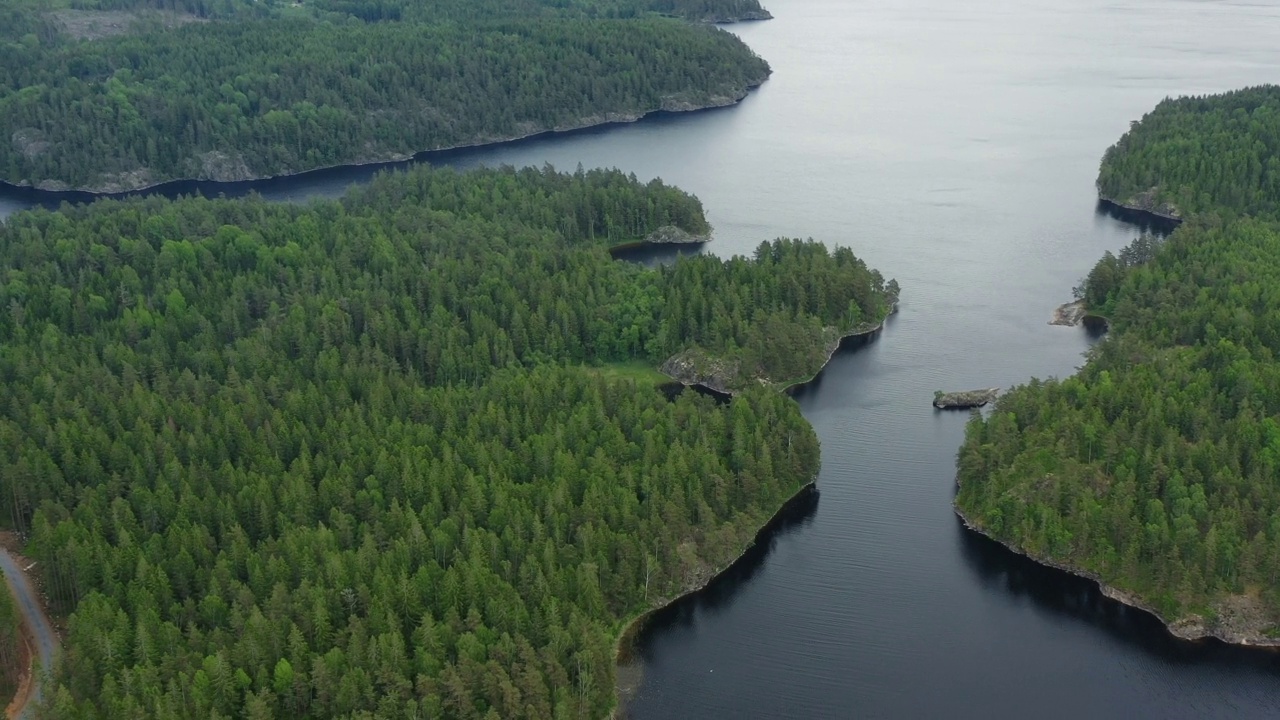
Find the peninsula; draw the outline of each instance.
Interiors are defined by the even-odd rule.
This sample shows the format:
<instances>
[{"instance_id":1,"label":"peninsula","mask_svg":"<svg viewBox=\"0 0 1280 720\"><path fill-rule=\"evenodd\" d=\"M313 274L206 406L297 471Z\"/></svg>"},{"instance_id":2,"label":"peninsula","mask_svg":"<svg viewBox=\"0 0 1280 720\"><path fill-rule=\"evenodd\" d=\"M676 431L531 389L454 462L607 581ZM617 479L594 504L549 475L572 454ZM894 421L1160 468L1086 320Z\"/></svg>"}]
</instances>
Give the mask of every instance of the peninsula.
<instances>
[{"instance_id":1,"label":"peninsula","mask_svg":"<svg viewBox=\"0 0 1280 720\"><path fill-rule=\"evenodd\" d=\"M158 717L258 716L457 715L463 707L507 718L606 717L615 706L615 647L631 620L706 581L742 554L773 515L814 480L820 464L818 439L793 400L767 387L743 387L728 403L694 392L663 394L653 374L628 371L691 347L734 348L785 369L807 367L809 329L838 321L856 328L889 285L848 251L792 239L764 243L752 258L687 257L662 270L613 261L607 247L672 225L695 237L709 230L699 202L674 188L609 170L563 174L549 169L419 170L381 176L341 199L295 205L244 199L133 199L13 214L0 228L1 334L10 381L0 385L0 419L10 439L0 463L5 513L25 532L54 616L67 618L63 660L44 689L53 716ZM786 342L761 356L765 337Z\"/></svg>"},{"instance_id":2,"label":"peninsula","mask_svg":"<svg viewBox=\"0 0 1280 720\"><path fill-rule=\"evenodd\" d=\"M1280 194L1274 164L1254 162L1280 139L1280 88L1267 86L1207 97L1164 101L1103 157L1099 190L1122 198L1141 187L1147 210L1176 206L1185 221L1166 239L1145 234L1118 255L1106 254L1077 291L1088 311L1108 318L1112 337L1090 350L1088 362L1075 376L1016 387L1000 398L991 417L971 420L958 461L956 508L967 525L1038 561L1096 580L1109 597L1156 614L1180 639L1216 638L1232 644L1280 645L1280 524L1280 495L1273 480L1280 475L1279 333L1275 321L1280 314Z\"/></svg>"},{"instance_id":3,"label":"peninsula","mask_svg":"<svg viewBox=\"0 0 1280 720\"><path fill-rule=\"evenodd\" d=\"M877 332L897 306L900 288L842 247L832 251L814 241L780 240L760 245L753 258L736 257L728 261L726 278L734 278L734 285L720 285L699 296L679 295L672 300L689 308L672 319L680 329L692 332L692 343L674 348L659 370L685 385L699 385L728 396L755 387L782 389L816 377L846 338ZM700 256L674 268L673 276L704 276L701 264L723 262Z\"/></svg>"}]
</instances>

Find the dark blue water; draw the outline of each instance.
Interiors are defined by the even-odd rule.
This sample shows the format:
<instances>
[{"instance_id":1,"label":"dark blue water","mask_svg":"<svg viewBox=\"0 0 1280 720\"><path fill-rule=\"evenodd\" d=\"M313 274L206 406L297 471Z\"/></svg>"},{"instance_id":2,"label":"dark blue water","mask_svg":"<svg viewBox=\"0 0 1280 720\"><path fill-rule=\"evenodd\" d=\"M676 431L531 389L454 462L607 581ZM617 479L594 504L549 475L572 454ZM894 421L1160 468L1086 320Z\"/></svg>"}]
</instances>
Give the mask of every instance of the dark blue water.
<instances>
[{"instance_id":1,"label":"dark blue water","mask_svg":"<svg viewBox=\"0 0 1280 720\"><path fill-rule=\"evenodd\" d=\"M836 357L818 383L796 396L824 442L820 494L708 593L661 615L637 648L644 680L628 711L634 718L951 717L1280 717L1280 655L1174 642L1154 620L1103 599L1090 584L1034 565L963 529L952 512L955 455L966 415L938 413L929 406L934 391L999 386L1073 371L1092 340L1084 330L1048 326L1050 314L1103 252L1126 245L1137 229L1097 212L1093 182L1101 152L1165 95L1212 92L1280 79L1280 8L1272 4L1203 0L770 0L776 20L734 27L776 70L771 81L736 108L436 157L464 168L481 164L619 166L645 178L660 176L700 195L717 230L708 251L732 255L778 235L809 236L847 246L903 285L902 309L873 343ZM372 170L329 171L255 186L266 197L283 200L334 195ZM0 195L0 215L32 203L30 194ZM245 192L247 186L202 187L206 194Z\"/></svg>"}]
</instances>

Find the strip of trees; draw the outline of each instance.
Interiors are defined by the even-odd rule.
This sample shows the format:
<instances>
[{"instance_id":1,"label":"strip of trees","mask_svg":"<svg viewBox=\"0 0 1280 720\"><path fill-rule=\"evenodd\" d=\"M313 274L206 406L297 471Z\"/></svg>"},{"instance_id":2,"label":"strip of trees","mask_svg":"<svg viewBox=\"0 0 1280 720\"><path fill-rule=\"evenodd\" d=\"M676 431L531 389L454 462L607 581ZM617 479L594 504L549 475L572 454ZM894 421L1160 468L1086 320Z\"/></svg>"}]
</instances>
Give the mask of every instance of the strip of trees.
<instances>
[{"instance_id":1,"label":"strip of trees","mask_svg":"<svg viewBox=\"0 0 1280 720\"><path fill-rule=\"evenodd\" d=\"M178 178L239 180L295 173L319 167L402 158L420 151L491 142L635 117L661 109L685 109L730 103L767 78L770 68L734 35L709 27L638 12L624 19L601 17L594 3L556 8L538 3L495 2L410 3L413 19L380 22L358 18L358 7L326 11L327 4L273 8L265 4L160 4L168 14L141 14L130 32L82 40L68 36L66 17L24 0L8 0L0 33L0 122L7 130L0 148L0 178L10 183L118 192ZM200 21L175 22L173 12L205 15ZM99 20L71 17L91 28Z\"/></svg>"}]
</instances>

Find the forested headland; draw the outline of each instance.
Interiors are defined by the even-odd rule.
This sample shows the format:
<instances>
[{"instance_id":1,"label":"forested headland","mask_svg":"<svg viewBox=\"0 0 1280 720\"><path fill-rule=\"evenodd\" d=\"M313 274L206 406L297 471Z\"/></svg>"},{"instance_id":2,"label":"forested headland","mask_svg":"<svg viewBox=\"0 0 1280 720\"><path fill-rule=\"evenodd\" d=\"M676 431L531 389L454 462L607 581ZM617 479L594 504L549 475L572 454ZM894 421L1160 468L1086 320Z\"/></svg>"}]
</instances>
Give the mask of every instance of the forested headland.
<instances>
[{"instance_id":1,"label":"forested headland","mask_svg":"<svg viewBox=\"0 0 1280 720\"><path fill-rule=\"evenodd\" d=\"M800 241L766 242L752 259L689 258L659 271L610 260L607 245L673 224L693 233L706 226L699 203L676 189L610 171L484 170L464 174L426 168L380 178L340 200L281 206L260 200L134 199L12 215L0 229L0 517L27 536L55 614L67 616L62 662L46 691L46 715L58 718L566 718L605 716L614 705L614 642L629 619L700 584L739 555L774 511L816 477L818 440L792 399L763 387L748 388L726 403L689 391L668 398L651 376L631 369L695 345L740 352L753 333L871 312L883 288L851 254Z\"/></svg>"},{"instance_id":2,"label":"forested headland","mask_svg":"<svg viewBox=\"0 0 1280 720\"><path fill-rule=\"evenodd\" d=\"M1165 101L1105 155L1099 185L1105 193L1157 187L1156 198L1174 202L1189 219L1167 239L1144 235L1118 256L1107 253L1079 288L1090 310L1111 319L1111 336L1093 348L1079 374L1063 380L1033 381L1002 396L988 420L974 417L959 455L957 507L970 525L1028 555L1097 579L1115 596L1158 613L1179 637L1211 636L1238 643L1275 644L1280 637L1280 408L1280 226L1280 188L1276 184L1276 88L1259 88L1213 97Z\"/></svg>"},{"instance_id":3,"label":"forested headland","mask_svg":"<svg viewBox=\"0 0 1280 720\"><path fill-rule=\"evenodd\" d=\"M732 34L684 19L749 14L760 7L749 0L505 0L425 2L421 0L309 0L303 3L262 3L237 0L95 0L62 7L32 0L0 0L0 126L0 181L43 188L122 192L177 179L244 180L297 173L322 167L406 159L421 151L504 141L540 133L636 119L653 111L683 111L732 104L768 77L770 67Z\"/></svg>"},{"instance_id":4,"label":"forested headland","mask_svg":"<svg viewBox=\"0 0 1280 720\"><path fill-rule=\"evenodd\" d=\"M1276 199L1280 197L1280 86L1270 85L1239 90L1219 95L1167 99L1142 118L1104 156L1097 184L1102 197L1125 207L1174 218L1211 213L1243 214L1274 217Z\"/></svg>"},{"instance_id":5,"label":"forested headland","mask_svg":"<svg viewBox=\"0 0 1280 720\"><path fill-rule=\"evenodd\" d=\"M757 386L780 388L810 379L822 369L845 337L877 331L898 303L899 288L896 280L885 281L879 272L868 267L846 247L830 252L823 244L779 241L759 247L753 258L736 257L726 262L703 255L678 264L664 273L670 276L663 352L677 349L662 365L663 372L686 383L702 385L726 394Z\"/></svg>"}]
</instances>

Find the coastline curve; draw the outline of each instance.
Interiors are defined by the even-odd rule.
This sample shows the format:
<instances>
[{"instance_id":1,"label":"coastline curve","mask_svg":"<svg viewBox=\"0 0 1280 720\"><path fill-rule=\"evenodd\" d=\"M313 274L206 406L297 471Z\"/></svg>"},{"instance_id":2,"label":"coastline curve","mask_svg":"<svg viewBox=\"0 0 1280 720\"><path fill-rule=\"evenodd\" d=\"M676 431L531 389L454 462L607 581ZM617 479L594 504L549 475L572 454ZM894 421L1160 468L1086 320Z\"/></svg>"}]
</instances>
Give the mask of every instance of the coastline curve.
<instances>
[{"instance_id":1,"label":"coastline curve","mask_svg":"<svg viewBox=\"0 0 1280 720\"><path fill-rule=\"evenodd\" d=\"M414 164L429 162L435 157L482 148L493 148L553 137L560 138L669 116L702 113L734 107L744 101L767 80L767 76L749 84L740 92L713 98L702 104L670 104L665 102L658 108L627 113L613 113L592 117L573 124L541 129L518 135L478 140L474 142L424 149L411 154L390 154L385 157L340 163L275 175L252 176L234 180L216 180L200 178L173 178L128 189L88 188L43 188L37 184L0 181L0 192L13 196L22 196L32 204L85 203L104 198L117 199L148 195L173 196L195 194L213 197L223 194L234 197L250 193L266 184L290 181L295 182L324 174L366 168L374 171L403 169Z\"/></svg>"},{"instance_id":2,"label":"coastline curve","mask_svg":"<svg viewBox=\"0 0 1280 720\"><path fill-rule=\"evenodd\" d=\"M1095 583L1103 596L1124 606L1145 612L1155 618L1173 638L1192 643L1212 640L1235 646L1271 650L1280 650L1280 638L1254 637L1244 637L1224 634L1217 629L1183 621L1171 621L1155 608L1138 597L1109 585L1099 574L1029 552L991 534L969 518L963 510L953 504L953 510L966 529L993 541L1014 553L1037 563Z\"/></svg>"},{"instance_id":3,"label":"coastline curve","mask_svg":"<svg viewBox=\"0 0 1280 720\"><path fill-rule=\"evenodd\" d=\"M734 558L699 582L672 598L660 601L652 607L643 611L624 624L615 642L614 653L615 672L633 662L636 642L649 624L658 614L674 609L681 604L697 597L706 592L740 566L757 558L752 557L754 551L761 548L772 533L797 515L810 513L815 509L820 496L816 475L804 484L791 496L785 500ZM615 707L609 717L616 719L625 717L626 701L636 690L615 677Z\"/></svg>"}]
</instances>

